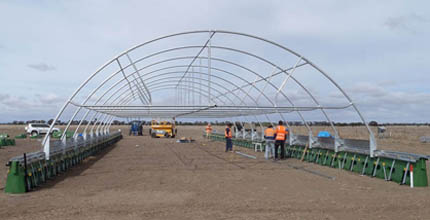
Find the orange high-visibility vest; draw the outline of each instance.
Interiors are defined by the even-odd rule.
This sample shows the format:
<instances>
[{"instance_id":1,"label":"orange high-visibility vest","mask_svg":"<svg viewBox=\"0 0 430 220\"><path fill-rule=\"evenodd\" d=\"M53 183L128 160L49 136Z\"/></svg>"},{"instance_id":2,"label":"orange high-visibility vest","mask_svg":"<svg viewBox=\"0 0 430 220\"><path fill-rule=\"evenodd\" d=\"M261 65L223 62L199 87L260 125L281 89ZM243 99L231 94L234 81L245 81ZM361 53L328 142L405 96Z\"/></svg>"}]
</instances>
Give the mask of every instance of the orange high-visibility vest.
<instances>
[{"instance_id":1,"label":"orange high-visibility vest","mask_svg":"<svg viewBox=\"0 0 430 220\"><path fill-rule=\"evenodd\" d=\"M211 133L212 129L210 125L209 125L207 126L206 127L206 131L207 133Z\"/></svg>"},{"instance_id":2,"label":"orange high-visibility vest","mask_svg":"<svg viewBox=\"0 0 430 220\"><path fill-rule=\"evenodd\" d=\"M277 140L285 141L286 139L286 135L289 133L287 132L285 127L281 125L279 125L278 127L277 125L276 132L276 140Z\"/></svg>"},{"instance_id":3,"label":"orange high-visibility vest","mask_svg":"<svg viewBox=\"0 0 430 220\"><path fill-rule=\"evenodd\" d=\"M268 137L274 137L275 135L275 130L272 128L267 128L264 133L265 133L265 136Z\"/></svg>"},{"instance_id":4,"label":"orange high-visibility vest","mask_svg":"<svg viewBox=\"0 0 430 220\"><path fill-rule=\"evenodd\" d=\"M227 132L227 127L225 130L225 137L228 138L232 138L232 132L231 128L229 128L229 132Z\"/></svg>"}]
</instances>

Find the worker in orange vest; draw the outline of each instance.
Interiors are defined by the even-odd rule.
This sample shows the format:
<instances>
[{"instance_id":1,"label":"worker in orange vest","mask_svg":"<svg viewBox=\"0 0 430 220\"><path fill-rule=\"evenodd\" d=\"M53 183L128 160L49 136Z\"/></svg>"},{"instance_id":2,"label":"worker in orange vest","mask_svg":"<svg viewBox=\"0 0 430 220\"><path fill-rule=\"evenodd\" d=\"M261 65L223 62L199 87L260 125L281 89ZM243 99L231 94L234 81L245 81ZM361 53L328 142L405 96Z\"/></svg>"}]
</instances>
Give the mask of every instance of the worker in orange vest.
<instances>
[{"instance_id":1,"label":"worker in orange vest","mask_svg":"<svg viewBox=\"0 0 430 220\"><path fill-rule=\"evenodd\" d=\"M284 149L285 142L289 133L287 128L284 126L282 121L279 121L278 125L276 128L275 135L276 133L275 142L275 160L278 160L278 150L280 147L281 151L280 159L285 159L285 147Z\"/></svg>"},{"instance_id":2,"label":"worker in orange vest","mask_svg":"<svg viewBox=\"0 0 430 220\"><path fill-rule=\"evenodd\" d=\"M275 134L275 130L272 125L269 125L267 129L265 129L264 133L265 143L266 141L265 154L265 159L269 159L270 157L274 157L274 152Z\"/></svg>"},{"instance_id":3,"label":"worker in orange vest","mask_svg":"<svg viewBox=\"0 0 430 220\"><path fill-rule=\"evenodd\" d=\"M232 151L233 151L232 146L233 148L232 139L232 133L231 124L227 124L227 127L225 129L226 147L226 148L225 152Z\"/></svg>"},{"instance_id":4,"label":"worker in orange vest","mask_svg":"<svg viewBox=\"0 0 430 220\"><path fill-rule=\"evenodd\" d=\"M210 138L210 134L212 133L212 128L210 123L208 123L208 126L207 124L205 131L206 129L206 137L209 138Z\"/></svg>"}]
</instances>

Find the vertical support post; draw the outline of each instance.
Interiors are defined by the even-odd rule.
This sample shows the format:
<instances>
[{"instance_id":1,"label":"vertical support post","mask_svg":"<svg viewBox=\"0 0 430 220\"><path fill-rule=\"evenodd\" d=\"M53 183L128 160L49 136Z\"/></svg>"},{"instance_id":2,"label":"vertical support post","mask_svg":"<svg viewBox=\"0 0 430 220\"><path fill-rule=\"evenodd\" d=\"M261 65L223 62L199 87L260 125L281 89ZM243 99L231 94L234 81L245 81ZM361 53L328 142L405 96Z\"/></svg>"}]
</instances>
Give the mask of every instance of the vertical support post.
<instances>
[{"instance_id":1,"label":"vertical support post","mask_svg":"<svg viewBox=\"0 0 430 220\"><path fill-rule=\"evenodd\" d=\"M313 131L308 131L309 141L309 148L313 148L313 145L315 142L312 132Z\"/></svg>"},{"instance_id":2,"label":"vertical support post","mask_svg":"<svg viewBox=\"0 0 430 220\"><path fill-rule=\"evenodd\" d=\"M370 154L371 155L369 156L374 157L374 152L375 152L377 147L376 145L376 141L375 141L373 133L370 133L369 136L370 150L369 148Z\"/></svg>"},{"instance_id":3,"label":"vertical support post","mask_svg":"<svg viewBox=\"0 0 430 220\"><path fill-rule=\"evenodd\" d=\"M414 182L413 179L414 181L413 177L414 179L413 174L413 166L414 165L410 164L410 187L413 188L414 188Z\"/></svg>"},{"instance_id":4,"label":"vertical support post","mask_svg":"<svg viewBox=\"0 0 430 220\"><path fill-rule=\"evenodd\" d=\"M407 162L407 164L405 168L406 168L402 179L402 183L400 184L405 184L406 182L407 174L409 171L410 162Z\"/></svg>"},{"instance_id":5,"label":"vertical support post","mask_svg":"<svg viewBox=\"0 0 430 220\"><path fill-rule=\"evenodd\" d=\"M295 138L294 134L293 134L292 130L289 130L288 137L289 135L289 145L292 146L294 142Z\"/></svg>"},{"instance_id":6,"label":"vertical support post","mask_svg":"<svg viewBox=\"0 0 430 220\"><path fill-rule=\"evenodd\" d=\"M28 180L28 175L27 160L26 153L23 154L24 160L24 168L25 176L24 174L25 188L25 192L28 192L29 191Z\"/></svg>"},{"instance_id":7,"label":"vertical support post","mask_svg":"<svg viewBox=\"0 0 430 220\"><path fill-rule=\"evenodd\" d=\"M254 132L254 128L251 127L251 140L254 141L254 134L255 136Z\"/></svg>"},{"instance_id":8,"label":"vertical support post","mask_svg":"<svg viewBox=\"0 0 430 220\"><path fill-rule=\"evenodd\" d=\"M334 146L335 152L338 152L340 147L344 145L344 143L342 139L339 139L341 138L337 135L339 134L335 134L334 142Z\"/></svg>"},{"instance_id":9,"label":"vertical support post","mask_svg":"<svg viewBox=\"0 0 430 220\"><path fill-rule=\"evenodd\" d=\"M46 160L49 160L50 150L50 141L51 135L47 134L46 139L43 145L43 152L44 150Z\"/></svg>"}]
</instances>

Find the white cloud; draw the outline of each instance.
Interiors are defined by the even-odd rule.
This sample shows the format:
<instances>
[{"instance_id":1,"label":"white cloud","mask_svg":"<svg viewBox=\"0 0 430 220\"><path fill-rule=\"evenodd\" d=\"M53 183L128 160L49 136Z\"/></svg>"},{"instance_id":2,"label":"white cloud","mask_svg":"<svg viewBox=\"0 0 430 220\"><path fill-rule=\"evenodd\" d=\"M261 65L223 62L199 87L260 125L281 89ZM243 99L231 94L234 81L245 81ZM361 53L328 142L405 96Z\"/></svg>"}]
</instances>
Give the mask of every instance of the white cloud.
<instances>
[{"instance_id":1,"label":"white cloud","mask_svg":"<svg viewBox=\"0 0 430 220\"><path fill-rule=\"evenodd\" d=\"M420 92L412 91L408 92L404 91L396 91L388 90L383 86L372 83L358 83L355 87L348 90L348 91L353 97L355 102L365 114L369 118L372 120L387 122L428 122L430 119L429 115L425 109L430 109L430 93L426 92Z\"/></svg>"},{"instance_id":2,"label":"white cloud","mask_svg":"<svg viewBox=\"0 0 430 220\"><path fill-rule=\"evenodd\" d=\"M10 96L7 94L0 94L0 102L4 102L2 101L5 100L9 98Z\"/></svg>"},{"instance_id":3,"label":"white cloud","mask_svg":"<svg viewBox=\"0 0 430 220\"><path fill-rule=\"evenodd\" d=\"M424 24L429 22L430 21L426 18L417 14L413 13L411 13L411 14L392 17L388 17L384 24L384 25L392 30L399 31L403 31L415 34L423 31L419 30L423 27L419 26L424 23Z\"/></svg>"},{"instance_id":4,"label":"white cloud","mask_svg":"<svg viewBox=\"0 0 430 220\"><path fill-rule=\"evenodd\" d=\"M374 97L382 97L386 95L387 95L387 91L385 91L382 87L378 86L375 85L369 82L361 82L359 83L358 83L354 86L348 90L351 94L362 95L364 95Z\"/></svg>"},{"instance_id":5,"label":"white cloud","mask_svg":"<svg viewBox=\"0 0 430 220\"><path fill-rule=\"evenodd\" d=\"M23 97L25 96L20 96L8 94L0 94L0 121L6 121L6 122L11 120L10 116L13 115L17 118L11 118L14 120L19 120L36 119L33 117L43 117L38 119L40 119L52 117L59 108L60 104L66 99L64 97L60 97L54 94L48 94L50 93L41 95L39 94Z\"/></svg>"},{"instance_id":6,"label":"white cloud","mask_svg":"<svg viewBox=\"0 0 430 220\"><path fill-rule=\"evenodd\" d=\"M28 64L27 67L43 72L52 71L57 69L54 66L46 64L47 63L41 63L37 64Z\"/></svg>"},{"instance_id":7,"label":"white cloud","mask_svg":"<svg viewBox=\"0 0 430 220\"><path fill-rule=\"evenodd\" d=\"M40 103L47 105L56 105L61 103L65 101L66 99L57 95L52 93L48 93L48 94L41 95L39 94L35 95Z\"/></svg>"}]
</instances>

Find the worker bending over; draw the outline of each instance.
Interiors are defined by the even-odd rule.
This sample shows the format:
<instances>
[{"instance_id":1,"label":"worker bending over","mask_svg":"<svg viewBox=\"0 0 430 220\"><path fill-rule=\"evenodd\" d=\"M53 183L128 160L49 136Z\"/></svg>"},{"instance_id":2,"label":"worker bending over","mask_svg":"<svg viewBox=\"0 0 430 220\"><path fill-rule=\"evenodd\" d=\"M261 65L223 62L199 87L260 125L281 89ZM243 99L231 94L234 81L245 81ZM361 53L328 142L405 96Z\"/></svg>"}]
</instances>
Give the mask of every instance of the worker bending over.
<instances>
[{"instance_id":1,"label":"worker bending over","mask_svg":"<svg viewBox=\"0 0 430 220\"><path fill-rule=\"evenodd\" d=\"M210 134L212 133L212 128L210 123L208 123L208 126L207 124L205 131L206 129L206 138L210 138Z\"/></svg>"},{"instance_id":2,"label":"worker bending over","mask_svg":"<svg viewBox=\"0 0 430 220\"><path fill-rule=\"evenodd\" d=\"M267 129L265 129L264 136L266 144L265 151L265 159L269 159L270 157L274 157L274 153L275 135L276 135L272 125L269 125Z\"/></svg>"},{"instance_id":3,"label":"worker bending over","mask_svg":"<svg viewBox=\"0 0 430 220\"><path fill-rule=\"evenodd\" d=\"M285 150L284 146L288 135L288 129L284 126L282 121L279 121L278 125L276 128L275 135L276 133L275 142L275 152L274 159L277 160L278 160L278 149L280 146L281 152L280 159L285 159Z\"/></svg>"},{"instance_id":4,"label":"worker bending over","mask_svg":"<svg viewBox=\"0 0 430 220\"><path fill-rule=\"evenodd\" d=\"M225 152L232 151L233 151L232 146L233 148L232 139L232 135L231 124L227 124L227 127L225 129L226 147L226 148Z\"/></svg>"}]
</instances>

